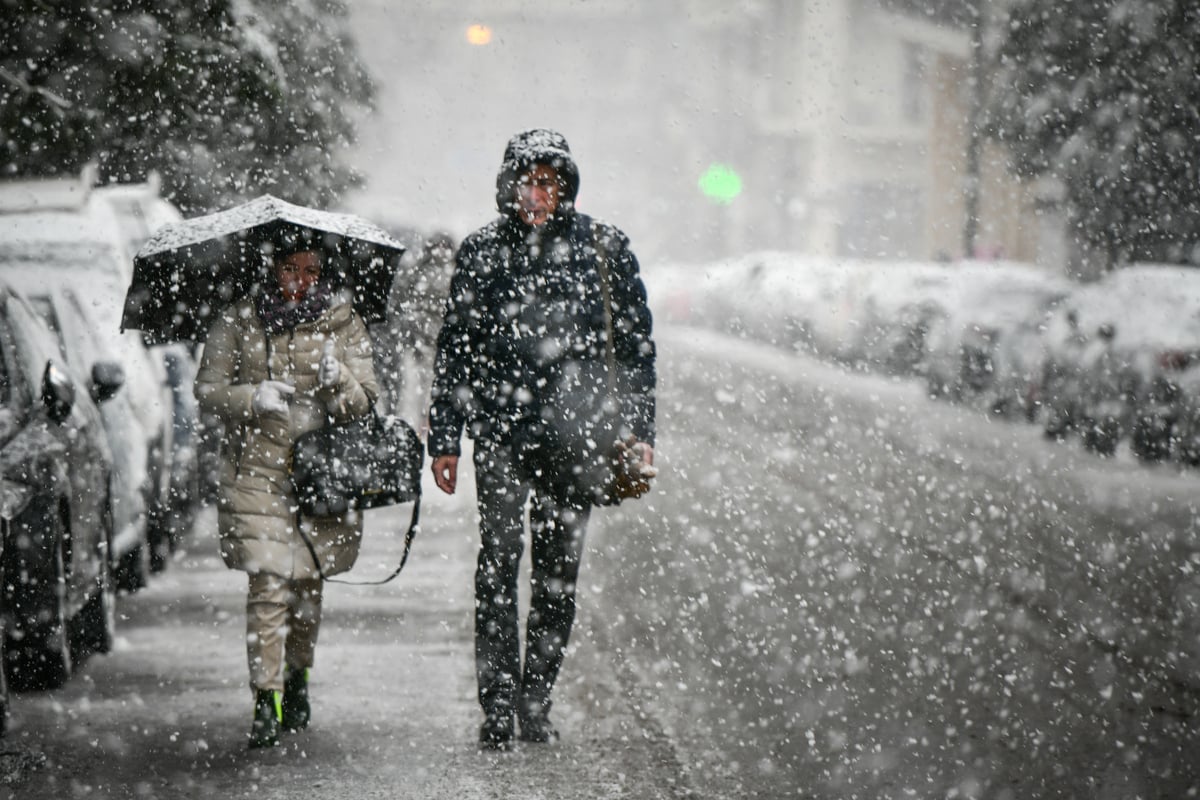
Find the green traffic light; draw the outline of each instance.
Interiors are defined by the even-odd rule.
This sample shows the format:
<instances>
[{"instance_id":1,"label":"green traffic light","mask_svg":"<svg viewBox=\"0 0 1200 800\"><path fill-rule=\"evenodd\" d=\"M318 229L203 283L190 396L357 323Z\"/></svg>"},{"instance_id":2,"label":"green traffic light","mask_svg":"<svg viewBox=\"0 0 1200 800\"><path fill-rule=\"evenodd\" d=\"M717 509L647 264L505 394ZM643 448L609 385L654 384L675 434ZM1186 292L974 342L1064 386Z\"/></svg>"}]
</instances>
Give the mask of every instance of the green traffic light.
<instances>
[{"instance_id":1,"label":"green traffic light","mask_svg":"<svg viewBox=\"0 0 1200 800\"><path fill-rule=\"evenodd\" d=\"M742 192L742 182L740 176L731 168L722 164L712 164L700 178L698 184L703 194L711 200L719 204L729 204Z\"/></svg>"}]
</instances>

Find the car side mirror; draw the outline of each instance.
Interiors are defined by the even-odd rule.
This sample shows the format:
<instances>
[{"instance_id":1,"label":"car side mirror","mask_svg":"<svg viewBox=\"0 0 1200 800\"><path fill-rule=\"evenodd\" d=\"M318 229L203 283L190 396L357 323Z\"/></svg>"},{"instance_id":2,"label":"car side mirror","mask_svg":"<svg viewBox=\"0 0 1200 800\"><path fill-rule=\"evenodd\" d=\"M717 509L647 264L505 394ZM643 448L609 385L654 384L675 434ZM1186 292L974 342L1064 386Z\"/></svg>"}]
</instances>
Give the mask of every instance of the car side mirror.
<instances>
[{"instance_id":1,"label":"car side mirror","mask_svg":"<svg viewBox=\"0 0 1200 800\"><path fill-rule=\"evenodd\" d=\"M99 361L93 364L91 372L92 385L90 394L97 403L101 403L114 397L125 383L125 375L123 367L118 363L111 361Z\"/></svg>"},{"instance_id":2,"label":"car side mirror","mask_svg":"<svg viewBox=\"0 0 1200 800\"><path fill-rule=\"evenodd\" d=\"M42 386L42 399L51 420L58 424L63 423L69 416L75 401L75 385L67 373L52 361L48 361L43 375Z\"/></svg>"}]
</instances>

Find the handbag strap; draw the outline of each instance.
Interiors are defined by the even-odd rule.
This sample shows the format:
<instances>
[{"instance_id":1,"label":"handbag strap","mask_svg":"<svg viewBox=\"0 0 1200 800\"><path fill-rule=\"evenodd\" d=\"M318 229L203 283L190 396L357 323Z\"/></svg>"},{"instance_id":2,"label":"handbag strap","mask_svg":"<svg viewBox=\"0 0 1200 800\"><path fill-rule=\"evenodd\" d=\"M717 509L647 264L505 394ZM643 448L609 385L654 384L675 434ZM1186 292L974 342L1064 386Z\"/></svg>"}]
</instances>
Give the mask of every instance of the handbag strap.
<instances>
[{"instance_id":1,"label":"handbag strap","mask_svg":"<svg viewBox=\"0 0 1200 800\"><path fill-rule=\"evenodd\" d=\"M304 532L301 523L301 515L298 510L295 516L296 524L296 529L304 542L311 556L322 581L350 585L382 585L388 583L398 576L405 566L409 557L413 541L419 529L420 506L421 500L420 486L418 485L408 528L405 534L404 549L399 563L392 573L383 579L368 581L356 581L330 577L326 576L321 567L320 561L313 543Z\"/></svg>"}]
</instances>

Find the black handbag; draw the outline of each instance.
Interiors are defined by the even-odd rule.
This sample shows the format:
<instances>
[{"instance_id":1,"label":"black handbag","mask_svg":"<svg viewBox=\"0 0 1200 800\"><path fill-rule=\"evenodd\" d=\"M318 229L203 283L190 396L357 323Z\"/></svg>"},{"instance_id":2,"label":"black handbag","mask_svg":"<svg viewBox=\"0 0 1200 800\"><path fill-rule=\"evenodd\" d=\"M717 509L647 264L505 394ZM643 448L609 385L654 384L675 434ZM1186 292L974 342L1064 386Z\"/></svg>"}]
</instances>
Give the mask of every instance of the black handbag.
<instances>
[{"instance_id":1,"label":"black handbag","mask_svg":"<svg viewBox=\"0 0 1200 800\"><path fill-rule=\"evenodd\" d=\"M382 417L373 413L350 421L328 425L301 435L294 444L290 468L292 483L302 513L309 516L339 515L351 510L361 510L411 501L419 496L424 451L414 430L402 419L392 416Z\"/></svg>"},{"instance_id":2,"label":"black handbag","mask_svg":"<svg viewBox=\"0 0 1200 800\"><path fill-rule=\"evenodd\" d=\"M416 433L408 423L396 416L381 416L373 413L345 422L327 425L301 435L293 445L289 472L301 514L309 517L332 515L413 501L414 506L400 564L388 579L373 582L341 581L348 583L385 583L398 575L407 560L418 526L424 449ZM325 577L314 549L307 537L303 537L323 579L334 580Z\"/></svg>"},{"instance_id":3,"label":"black handbag","mask_svg":"<svg viewBox=\"0 0 1200 800\"><path fill-rule=\"evenodd\" d=\"M512 425L510 435L514 467L520 477L547 487L559 501L581 503L597 506L619 505L623 500L639 498L650 490L652 473L646 474L640 462L619 447L617 443L624 438L613 415L604 415L584 430L576 426L560 426L532 419L519 420Z\"/></svg>"}]
</instances>

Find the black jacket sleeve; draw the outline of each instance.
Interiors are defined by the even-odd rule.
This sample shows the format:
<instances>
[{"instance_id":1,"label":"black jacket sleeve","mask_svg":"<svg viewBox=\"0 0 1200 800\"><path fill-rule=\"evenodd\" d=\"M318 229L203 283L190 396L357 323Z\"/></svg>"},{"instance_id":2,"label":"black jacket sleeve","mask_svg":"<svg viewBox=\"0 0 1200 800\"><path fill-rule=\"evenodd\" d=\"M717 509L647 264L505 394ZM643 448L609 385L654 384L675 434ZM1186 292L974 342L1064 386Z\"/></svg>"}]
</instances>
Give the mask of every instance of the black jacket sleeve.
<instances>
[{"instance_id":1,"label":"black jacket sleeve","mask_svg":"<svg viewBox=\"0 0 1200 800\"><path fill-rule=\"evenodd\" d=\"M477 298L477 277L474 271L476 245L469 237L459 249L444 313L443 323L437 338L433 380L431 390L430 429L428 439L428 450L431 456L460 455L462 431L470 413L472 379L471 366L478 350L476 317L478 313L474 306Z\"/></svg>"}]
</instances>

